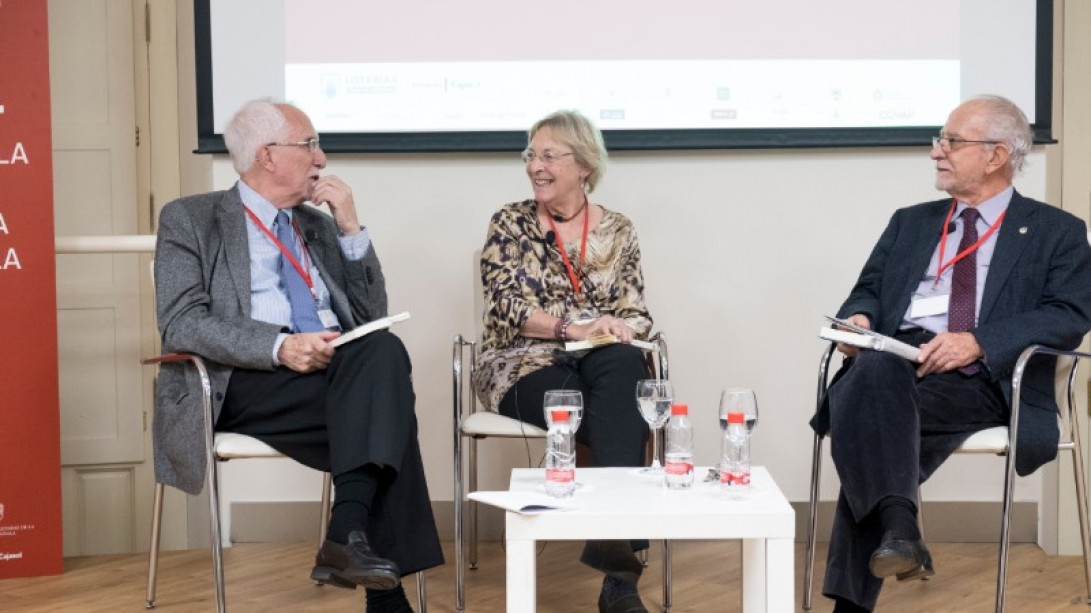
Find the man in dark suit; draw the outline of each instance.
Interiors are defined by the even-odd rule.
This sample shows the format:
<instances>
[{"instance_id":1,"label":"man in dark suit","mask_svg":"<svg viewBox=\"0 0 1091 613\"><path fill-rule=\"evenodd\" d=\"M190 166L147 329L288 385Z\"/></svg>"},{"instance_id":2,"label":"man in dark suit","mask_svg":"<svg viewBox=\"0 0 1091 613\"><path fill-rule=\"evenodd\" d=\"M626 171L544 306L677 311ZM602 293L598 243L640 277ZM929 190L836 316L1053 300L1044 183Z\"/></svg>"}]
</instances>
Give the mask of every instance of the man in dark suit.
<instances>
[{"instance_id":1,"label":"man in dark suit","mask_svg":"<svg viewBox=\"0 0 1091 613\"><path fill-rule=\"evenodd\" d=\"M823 408L811 424L819 431L830 431L832 456L842 484L835 517L823 593L836 600L837 613L873 611L884 577L907 579L933 574L932 560L917 528L918 487L972 432L1007 423L1012 371L1020 353L1033 343L1074 349L1091 327L1091 253L1085 223L1066 212L1021 196L1011 184L1032 144L1032 133L1024 115L1011 101L990 95L969 100L953 111L930 152L936 168L936 187L950 194L949 198L897 210L877 243L838 316L921 347L920 362L915 364L887 353L839 347L849 358L831 385ZM1058 434L1052 360L1033 361L1025 372L1016 464L1019 475L1029 474L1056 455Z\"/></svg>"},{"instance_id":2,"label":"man in dark suit","mask_svg":"<svg viewBox=\"0 0 1091 613\"><path fill-rule=\"evenodd\" d=\"M158 321L165 351L197 353L206 359L211 381L217 430L250 434L309 467L332 472L336 493L326 541L318 553L312 579L344 587L365 586L369 613L411 611L399 577L443 563L418 445L410 360L400 340L385 329L335 348L329 343L343 332L387 314L386 281L368 231L359 224L351 189L337 177L320 175L327 162L310 119L296 107L261 99L244 105L225 128L224 139L240 179L232 189L184 198L168 203L161 213L155 265ZM160 372L154 427L156 476L161 482L194 494L200 491L205 475L200 394L181 366L167 364ZM330 216L303 202L329 205Z\"/></svg>"}]
</instances>

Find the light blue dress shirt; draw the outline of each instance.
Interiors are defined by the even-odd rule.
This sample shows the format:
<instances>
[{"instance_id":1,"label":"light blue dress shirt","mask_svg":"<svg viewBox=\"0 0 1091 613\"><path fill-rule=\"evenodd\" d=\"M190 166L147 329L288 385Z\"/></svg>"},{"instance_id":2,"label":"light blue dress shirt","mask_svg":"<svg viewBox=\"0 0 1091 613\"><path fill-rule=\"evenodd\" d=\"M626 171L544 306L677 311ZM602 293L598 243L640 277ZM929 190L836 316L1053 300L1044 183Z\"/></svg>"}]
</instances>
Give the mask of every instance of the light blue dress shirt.
<instances>
[{"instance_id":1,"label":"light blue dress shirt","mask_svg":"<svg viewBox=\"0 0 1091 613\"><path fill-rule=\"evenodd\" d=\"M278 325L291 330L291 308L287 293L281 282L279 271L280 250L262 229L258 228L250 216L246 215L250 262L251 292L251 318ZM273 225L278 209L240 179L237 184L242 201L275 236ZM340 236L339 241L342 251L349 260L360 260L366 253L371 244L367 228L361 228L361 232L353 236ZM320 309L330 309L330 295L326 285L314 263L314 258L309 254L303 259L309 264L308 271L314 283L314 288L318 296ZM277 357L281 344L288 335L282 332L278 337L273 348L273 362L279 365ZM293 209L286 209L290 223L293 215Z\"/></svg>"},{"instance_id":2,"label":"light blue dress shirt","mask_svg":"<svg viewBox=\"0 0 1091 613\"><path fill-rule=\"evenodd\" d=\"M936 276L939 265L939 245L938 243L927 268L914 295L914 298L942 293L950 294L954 266L946 266L936 285ZM1014 191L1013 185L975 207L980 214L975 225L978 231L978 236L982 237L1007 209ZM990 263L994 252L999 232L998 228L983 242L976 252L976 304L975 321L980 312L981 301ZM902 328L918 327L939 334L948 330L948 317L947 313L911 318L912 302L903 319ZM952 217L956 229L948 233L944 254L945 264L953 259L958 253L958 246L963 234L963 221L960 214L969 206L960 200ZM937 232L942 232L942 228L937 228Z\"/></svg>"}]
</instances>

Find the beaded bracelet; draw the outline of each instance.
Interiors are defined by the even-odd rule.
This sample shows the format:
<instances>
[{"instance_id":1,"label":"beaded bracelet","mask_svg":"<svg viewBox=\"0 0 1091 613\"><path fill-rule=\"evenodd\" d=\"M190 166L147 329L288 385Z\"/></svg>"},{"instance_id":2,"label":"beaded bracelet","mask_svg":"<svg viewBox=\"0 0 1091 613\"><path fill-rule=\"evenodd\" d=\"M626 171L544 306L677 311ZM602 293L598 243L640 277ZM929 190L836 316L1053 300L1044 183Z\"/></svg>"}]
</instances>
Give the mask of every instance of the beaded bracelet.
<instances>
[{"instance_id":1,"label":"beaded bracelet","mask_svg":"<svg viewBox=\"0 0 1091 613\"><path fill-rule=\"evenodd\" d=\"M565 319L560 327L560 332L559 336L562 341L568 341L567 330L572 321Z\"/></svg>"},{"instance_id":2,"label":"beaded bracelet","mask_svg":"<svg viewBox=\"0 0 1091 613\"><path fill-rule=\"evenodd\" d=\"M564 325L565 321L564 319L558 319L555 324L553 328L554 338L559 340L563 340L562 335L562 329Z\"/></svg>"}]
</instances>

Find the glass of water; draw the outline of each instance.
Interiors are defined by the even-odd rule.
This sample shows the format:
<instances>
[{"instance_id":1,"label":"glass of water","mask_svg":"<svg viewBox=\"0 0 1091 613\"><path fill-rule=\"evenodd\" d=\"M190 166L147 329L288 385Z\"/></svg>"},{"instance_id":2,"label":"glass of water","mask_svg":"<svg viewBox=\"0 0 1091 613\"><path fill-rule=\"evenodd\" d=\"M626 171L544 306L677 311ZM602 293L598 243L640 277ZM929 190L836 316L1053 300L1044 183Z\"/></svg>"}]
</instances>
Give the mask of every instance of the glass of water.
<instances>
[{"instance_id":1,"label":"glass of water","mask_svg":"<svg viewBox=\"0 0 1091 613\"><path fill-rule=\"evenodd\" d=\"M668 421L673 400L673 390L670 381L659 379L639 380L636 389L636 397L638 408L643 418L648 424L651 430L653 438L653 458L650 466L641 469L642 474L661 475L663 471L659 458L658 432Z\"/></svg>"},{"instance_id":2,"label":"glass of water","mask_svg":"<svg viewBox=\"0 0 1091 613\"><path fill-rule=\"evenodd\" d=\"M751 435L758 421L758 406L755 392L748 388L728 388L722 391L719 407L719 416L721 431L726 431L727 427L728 412L739 412L744 414L745 423L748 435Z\"/></svg>"}]
</instances>

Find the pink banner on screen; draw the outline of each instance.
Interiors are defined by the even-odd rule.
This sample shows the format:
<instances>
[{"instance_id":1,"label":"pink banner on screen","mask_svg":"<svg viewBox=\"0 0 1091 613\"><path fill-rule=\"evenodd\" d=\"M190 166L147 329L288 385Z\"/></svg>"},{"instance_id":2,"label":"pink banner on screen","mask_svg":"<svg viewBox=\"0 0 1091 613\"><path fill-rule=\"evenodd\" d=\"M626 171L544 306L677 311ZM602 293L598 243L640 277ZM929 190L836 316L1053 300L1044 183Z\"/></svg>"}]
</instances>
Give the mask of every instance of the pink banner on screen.
<instances>
[{"instance_id":1,"label":"pink banner on screen","mask_svg":"<svg viewBox=\"0 0 1091 613\"><path fill-rule=\"evenodd\" d=\"M0 57L4 68L0 72L0 321L4 341L0 351L0 519L0 579L61 573L63 569L60 476L58 375L51 143L51 125L47 4L44 0L0 0Z\"/></svg>"}]
</instances>

